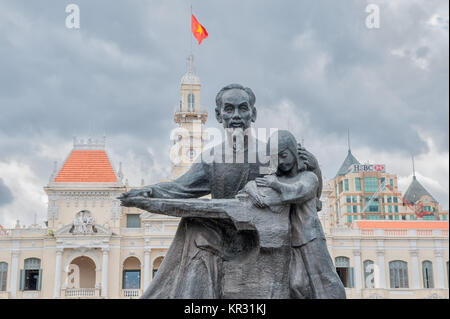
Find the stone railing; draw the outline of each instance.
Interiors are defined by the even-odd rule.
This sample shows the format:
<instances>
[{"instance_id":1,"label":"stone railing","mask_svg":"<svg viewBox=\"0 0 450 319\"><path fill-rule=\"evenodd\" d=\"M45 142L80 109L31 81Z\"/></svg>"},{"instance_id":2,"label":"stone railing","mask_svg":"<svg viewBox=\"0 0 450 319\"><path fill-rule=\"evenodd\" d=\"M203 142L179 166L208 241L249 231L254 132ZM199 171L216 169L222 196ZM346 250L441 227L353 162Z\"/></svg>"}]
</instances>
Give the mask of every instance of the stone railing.
<instances>
[{"instance_id":1,"label":"stone railing","mask_svg":"<svg viewBox=\"0 0 450 319\"><path fill-rule=\"evenodd\" d=\"M141 290L139 289L122 289L121 293L123 298L139 298L141 295Z\"/></svg>"},{"instance_id":2,"label":"stone railing","mask_svg":"<svg viewBox=\"0 0 450 319\"><path fill-rule=\"evenodd\" d=\"M418 237L428 237L433 235L433 231L431 230L417 230L417 232L416 233Z\"/></svg>"},{"instance_id":3,"label":"stone railing","mask_svg":"<svg viewBox=\"0 0 450 319\"><path fill-rule=\"evenodd\" d=\"M419 230L413 229L359 229L361 230L355 229L336 228L330 230L330 236L352 236L375 237L379 237L377 236L394 238L403 237L448 237L448 230L431 230L423 229Z\"/></svg>"},{"instance_id":4,"label":"stone railing","mask_svg":"<svg viewBox=\"0 0 450 319\"><path fill-rule=\"evenodd\" d=\"M64 290L64 296L67 298L93 298L98 297L100 296L99 289L95 288L69 288Z\"/></svg>"},{"instance_id":5,"label":"stone railing","mask_svg":"<svg viewBox=\"0 0 450 319\"><path fill-rule=\"evenodd\" d=\"M404 237L408 235L408 230L403 230L399 229L401 230L384 230L384 235L387 237Z\"/></svg>"}]
</instances>

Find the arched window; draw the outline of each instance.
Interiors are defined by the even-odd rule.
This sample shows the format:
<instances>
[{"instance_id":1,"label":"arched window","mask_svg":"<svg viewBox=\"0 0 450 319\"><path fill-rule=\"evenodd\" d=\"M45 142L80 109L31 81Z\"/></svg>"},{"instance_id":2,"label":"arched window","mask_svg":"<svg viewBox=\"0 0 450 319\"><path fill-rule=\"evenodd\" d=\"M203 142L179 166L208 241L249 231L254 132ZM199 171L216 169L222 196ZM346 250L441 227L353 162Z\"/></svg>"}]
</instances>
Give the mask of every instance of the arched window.
<instances>
[{"instance_id":1,"label":"arched window","mask_svg":"<svg viewBox=\"0 0 450 319\"><path fill-rule=\"evenodd\" d=\"M188 111L192 112L194 111L195 99L193 92L192 94L191 92L188 96Z\"/></svg>"},{"instance_id":2,"label":"arched window","mask_svg":"<svg viewBox=\"0 0 450 319\"><path fill-rule=\"evenodd\" d=\"M432 263L431 261L424 261L422 262L423 282L424 288L434 288L433 274Z\"/></svg>"},{"instance_id":3,"label":"arched window","mask_svg":"<svg viewBox=\"0 0 450 319\"><path fill-rule=\"evenodd\" d=\"M123 276L122 289L140 289L141 273L141 264L138 258L134 257L130 257L125 260L125 261L123 265Z\"/></svg>"},{"instance_id":4,"label":"arched window","mask_svg":"<svg viewBox=\"0 0 450 319\"><path fill-rule=\"evenodd\" d=\"M375 288L374 279L374 262L371 260L367 260L363 262L364 272L364 278L365 288Z\"/></svg>"},{"instance_id":5,"label":"arched window","mask_svg":"<svg viewBox=\"0 0 450 319\"><path fill-rule=\"evenodd\" d=\"M354 286L353 281L353 267L350 267L350 263L349 258L341 256L335 258L335 263L336 271L342 282L344 286L344 287L351 288Z\"/></svg>"},{"instance_id":6,"label":"arched window","mask_svg":"<svg viewBox=\"0 0 450 319\"><path fill-rule=\"evenodd\" d=\"M8 264L5 262L0 262L0 291L6 291L7 283L7 276Z\"/></svg>"},{"instance_id":7,"label":"arched window","mask_svg":"<svg viewBox=\"0 0 450 319\"><path fill-rule=\"evenodd\" d=\"M37 258L29 258L24 260L24 268L20 272L20 290L41 290L42 276L42 269L40 269L41 261Z\"/></svg>"},{"instance_id":8,"label":"arched window","mask_svg":"<svg viewBox=\"0 0 450 319\"><path fill-rule=\"evenodd\" d=\"M389 263L390 283L390 287L393 288L409 288L408 279L408 274L407 263L403 261L391 261Z\"/></svg>"}]
</instances>

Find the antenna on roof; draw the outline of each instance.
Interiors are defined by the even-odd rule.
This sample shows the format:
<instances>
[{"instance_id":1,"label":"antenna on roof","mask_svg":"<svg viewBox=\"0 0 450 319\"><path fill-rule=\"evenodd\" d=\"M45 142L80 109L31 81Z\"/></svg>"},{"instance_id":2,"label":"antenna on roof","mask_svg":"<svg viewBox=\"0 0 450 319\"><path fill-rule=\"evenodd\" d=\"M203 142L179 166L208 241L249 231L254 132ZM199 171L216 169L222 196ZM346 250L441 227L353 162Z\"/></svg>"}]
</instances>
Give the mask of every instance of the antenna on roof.
<instances>
[{"instance_id":1,"label":"antenna on roof","mask_svg":"<svg viewBox=\"0 0 450 319\"><path fill-rule=\"evenodd\" d=\"M412 161L413 175L413 179L416 179L415 172L415 170L414 157L412 154Z\"/></svg>"},{"instance_id":2,"label":"antenna on roof","mask_svg":"<svg viewBox=\"0 0 450 319\"><path fill-rule=\"evenodd\" d=\"M349 127L347 131L348 135L347 133L348 137L347 135L348 139L348 151L351 152L350 137L350 132Z\"/></svg>"}]
</instances>

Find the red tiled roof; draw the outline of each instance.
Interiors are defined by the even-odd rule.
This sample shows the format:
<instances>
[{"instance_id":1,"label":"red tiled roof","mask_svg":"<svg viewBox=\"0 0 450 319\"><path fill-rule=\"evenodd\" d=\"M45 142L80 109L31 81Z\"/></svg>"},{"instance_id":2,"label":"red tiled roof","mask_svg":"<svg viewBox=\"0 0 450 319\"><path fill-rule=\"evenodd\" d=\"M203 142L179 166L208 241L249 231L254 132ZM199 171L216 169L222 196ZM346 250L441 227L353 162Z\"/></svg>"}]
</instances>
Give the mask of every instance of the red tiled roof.
<instances>
[{"instance_id":1,"label":"red tiled roof","mask_svg":"<svg viewBox=\"0 0 450 319\"><path fill-rule=\"evenodd\" d=\"M359 221L355 221L358 229L425 229L429 230L434 229L449 229L449 222L445 221L374 221L363 220Z\"/></svg>"},{"instance_id":2,"label":"red tiled roof","mask_svg":"<svg viewBox=\"0 0 450 319\"><path fill-rule=\"evenodd\" d=\"M59 172L54 181L57 182L96 182L100 183L117 182L117 178L106 153L104 150L72 150L72 151Z\"/></svg>"}]
</instances>

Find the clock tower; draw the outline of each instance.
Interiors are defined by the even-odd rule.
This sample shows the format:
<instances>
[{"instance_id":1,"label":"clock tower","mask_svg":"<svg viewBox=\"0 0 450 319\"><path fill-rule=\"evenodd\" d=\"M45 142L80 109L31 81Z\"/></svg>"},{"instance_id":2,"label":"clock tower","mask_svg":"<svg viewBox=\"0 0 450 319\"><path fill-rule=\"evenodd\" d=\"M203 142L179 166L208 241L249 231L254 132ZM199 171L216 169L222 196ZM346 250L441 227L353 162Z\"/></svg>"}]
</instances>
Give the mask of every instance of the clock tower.
<instances>
[{"instance_id":1,"label":"clock tower","mask_svg":"<svg viewBox=\"0 0 450 319\"><path fill-rule=\"evenodd\" d=\"M174 121L178 124L178 128L175 132L175 136L172 136L174 146L171 153L172 165L172 174L171 178L174 179L186 172L199 154L203 151L204 142L207 137L203 127L207 118L207 111L203 109L200 103L200 93L201 85L199 77L195 75L194 66L194 58L192 54L187 59L187 73L181 78L181 99L174 116Z\"/></svg>"}]
</instances>

